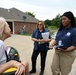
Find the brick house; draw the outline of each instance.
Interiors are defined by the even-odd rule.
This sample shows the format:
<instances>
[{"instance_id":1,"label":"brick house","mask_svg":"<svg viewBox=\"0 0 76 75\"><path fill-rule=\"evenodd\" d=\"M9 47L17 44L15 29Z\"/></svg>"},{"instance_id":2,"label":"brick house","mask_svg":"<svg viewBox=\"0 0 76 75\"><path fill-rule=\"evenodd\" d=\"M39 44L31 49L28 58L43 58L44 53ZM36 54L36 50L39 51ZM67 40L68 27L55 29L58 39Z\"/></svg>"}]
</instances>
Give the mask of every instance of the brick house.
<instances>
[{"instance_id":1,"label":"brick house","mask_svg":"<svg viewBox=\"0 0 76 75\"><path fill-rule=\"evenodd\" d=\"M33 31L36 27L38 21L39 20L35 18L19 10L15 8L8 9L2 8L0 8L0 17L4 17L8 23L11 29L11 33L14 34L19 34L21 30L22 32L23 28L25 32L28 33L32 33Z\"/></svg>"}]
</instances>

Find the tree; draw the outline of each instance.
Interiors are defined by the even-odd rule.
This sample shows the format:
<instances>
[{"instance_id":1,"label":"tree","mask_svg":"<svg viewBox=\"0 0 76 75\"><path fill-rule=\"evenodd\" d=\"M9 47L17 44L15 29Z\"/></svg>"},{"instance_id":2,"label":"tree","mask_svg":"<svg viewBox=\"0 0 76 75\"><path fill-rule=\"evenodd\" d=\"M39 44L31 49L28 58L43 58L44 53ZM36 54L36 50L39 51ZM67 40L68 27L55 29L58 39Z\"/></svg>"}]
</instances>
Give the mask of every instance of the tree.
<instances>
[{"instance_id":1,"label":"tree","mask_svg":"<svg viewBox=\"0 0 76 75\"><path fill-rule=\"evenodd\" d=\"M48 20L48 19L44 21L45 27L48 28L46 27L51 26L51 20Z\"/></svg>"},{"instance_id":2,"label":"tree","mask_svg":"<svg viewBox=\"0 0 76 75\"><path fill-rule=\"evenodd\" d=\"M75 17L75 23L76 23L76 17ZM75 24L76 25L76 24Z\"/></svg>"},{"instance_id":3,"label":"tree","mask_svg":"<svg viewBox=\"0 0 76 75\"><path fill-rule=\"evenodd\" d=\"M54 26L59 27L60 25L60 18L61 20L60 16L61 17L59 13L55 18L51 20L51 25Z\"/></svg>"},{"instance_id":4,"label":"tree","mask_svg":"<svg viewBox=\"0 0 76 75\"><path fill-rule=\"evenodd\" d=\"M24 12L31 16L35 18L35 16L34 12Z\"/></svg>"}]
</instances>

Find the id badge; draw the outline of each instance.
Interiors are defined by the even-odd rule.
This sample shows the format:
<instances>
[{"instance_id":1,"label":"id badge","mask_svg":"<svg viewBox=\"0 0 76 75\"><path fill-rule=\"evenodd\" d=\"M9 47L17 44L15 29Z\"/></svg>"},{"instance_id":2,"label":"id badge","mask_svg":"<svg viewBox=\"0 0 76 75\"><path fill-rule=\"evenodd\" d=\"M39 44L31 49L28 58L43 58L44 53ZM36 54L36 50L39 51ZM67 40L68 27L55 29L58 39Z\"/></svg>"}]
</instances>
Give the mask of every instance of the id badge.
<instances>
[{"instance_id":1,"label":"id badge","mask_svg":"<svg viewBox=\"0 0 76 75\"><path fill-rule=\"evenodd\" d=\"M62 45L62 41L60 40L59 39L58 45L61 46Z\"/></svg>"}]
</instances>

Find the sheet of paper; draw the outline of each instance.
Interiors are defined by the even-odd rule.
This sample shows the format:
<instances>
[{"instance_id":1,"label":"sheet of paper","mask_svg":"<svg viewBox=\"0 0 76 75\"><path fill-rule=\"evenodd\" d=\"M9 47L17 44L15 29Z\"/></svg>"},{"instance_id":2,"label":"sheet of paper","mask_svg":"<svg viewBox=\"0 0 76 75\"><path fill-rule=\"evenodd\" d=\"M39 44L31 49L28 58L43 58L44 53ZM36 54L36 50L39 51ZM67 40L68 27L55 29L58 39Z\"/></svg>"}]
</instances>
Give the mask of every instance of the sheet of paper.
<instances>
[{"instance_id":1,"label":"sheet of paper","mask_svg":"<svg viewBox=\"0 0 76 75\"><path fill-rule=\"evenodd\" d=\"M49 34L51 33L48 32L44 32L46 33L42 33L42 35L43 39L47 40L49 38Z\"/></svg>"}]
</instances>

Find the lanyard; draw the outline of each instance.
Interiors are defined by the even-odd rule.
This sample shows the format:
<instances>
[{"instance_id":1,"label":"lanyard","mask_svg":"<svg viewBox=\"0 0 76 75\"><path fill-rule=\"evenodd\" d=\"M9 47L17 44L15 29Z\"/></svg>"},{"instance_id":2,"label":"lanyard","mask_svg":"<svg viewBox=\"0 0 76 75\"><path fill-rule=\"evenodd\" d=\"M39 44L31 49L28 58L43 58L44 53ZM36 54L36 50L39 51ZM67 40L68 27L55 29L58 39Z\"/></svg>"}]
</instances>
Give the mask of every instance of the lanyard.
<instances>
[{"instance_id":1,"label":"lanyard","mask_svg":"<svg viewBox=\"0 0 76 75\"><path fill-rule=\"evenodd\" d=\"M62 43L62 40L61 40L65 34L64 35L65 31L63 29L59 42L58 40L58 45L60 46L64 45Z\"/></svg>"}]
</instances>

